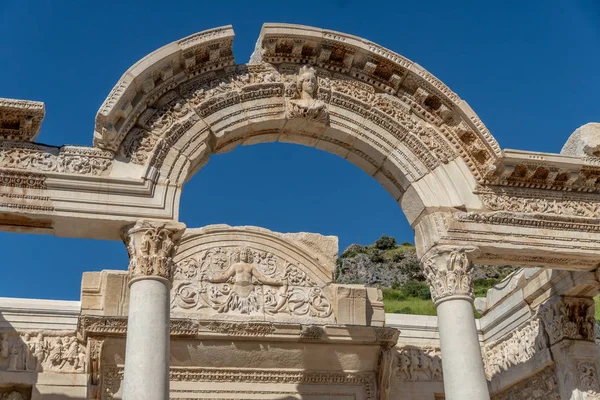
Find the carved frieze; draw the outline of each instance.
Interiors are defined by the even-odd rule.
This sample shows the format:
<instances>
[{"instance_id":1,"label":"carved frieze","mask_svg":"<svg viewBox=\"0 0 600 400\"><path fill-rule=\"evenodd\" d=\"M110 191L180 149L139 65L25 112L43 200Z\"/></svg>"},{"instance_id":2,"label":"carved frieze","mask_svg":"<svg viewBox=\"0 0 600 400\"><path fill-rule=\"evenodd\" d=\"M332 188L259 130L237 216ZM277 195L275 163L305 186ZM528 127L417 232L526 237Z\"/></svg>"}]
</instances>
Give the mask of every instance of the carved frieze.
<instances>
[{"instance_id":1,"label":"carved frieze","mask_svg":"<svg viewBox=\"0 0 600 400\"><path fill-rule=\"evenodd\" d=\"M316 283L305 271L305 267L283 259L272 253L248 247L215 247L200 252L193 257L184 259L177 264L174 274L171 307L175 315L188 316L201 312L216 315L279 316L284 315L295 318L329 319L332 315L332 302L325 290Z\"/></svg>"},{"instance_id":2,"label":"carved frieze","mask_svg":"<svg viewBox=\"0 0 600 400\"><path fill-rule=\"evenodd\" d=\"M517 365L525 362L531 359L535 354L548 347L548 339L544 330L542 323L538 317L534 317L502 338L494 342L485 345L483 350L484 354L485 368L486 375L489 380Z\"/></svg>"},{"instance_id":3,"label":"carved frieze","mask_svg":"<svg viewBox=\"0 0 600 400\"><path fill-rule=\"evenodd\" d=\"M579 298L563 296L551 299L539 307L538 313L542 320L549 339L549 344L553 345L564 339L595 341L595 335L594 302L592 298Z\"/></svg>"},{"instance_id":4,"label":"carved frieze","mask_svg":"<svg viewBox=\"0 0 600 400\"><path fill-rule=\"evenodd\" d=\"M362 400L377 400L377 382L375 373L371 372L306 371L289 371L278 369L237 369L215 368L170 367L170 381L175 382L204 383L217 382L229 383L233 382L240 383L252 383L256 391L247 388L239 389L231 388L226 394L236 398L240 395L254 394L259 396L271 393L278 394L277 389L269 390L268 386L263 388L257 385L294 385L309 388L314 384L325 388L334 386L354 388L358 387L360 391L350 390L348 396ZM124 370L122 366L104 367L103 378L103 399L111 399L117 394L122 383ZM339 397L339 388L337 392L318 392L319 399L331 396ZM217 389L212 388L208 393L215 394ZM287 395L298 394L297 389Z\"/></svg>"},{"instance_id":5,"label":"carved frieze","mask_svg":"<svg viewBox=\"0 0 600 400\"><path fill-rule=\"evenodd\" d=\"M542 197L529 197L525 196L521 197L502 193L498 194L494 193L481 193L480 197L487 208L492 211L508 211L526 213L563 215L568 216L595 218L600 217L600 203L595 201L588 201L577 199L566 199Z\"/></svg>"},{"instance_id":6,"label":"carved frieze","mask_svg":"<svg viewBox=\"0 0 600 400\"><path fill-rule=\"evenodd\" d=\"M60 149L31 143L7 142L0 143L0 168L23 170L38 173L61 173L91 175L103 175L107 172L112 163L113 155L112 153L93 148L70 146L65 146Z\"/></svg>"},{"instance_id":7,"label":"carved frieze","mask_svg":"<svg viewBox=\"0 0 600 400\"><path fill-rule=\"evenodd\" d=\"M418 381L443 381L443 376L441 354L440 349L436 348L423 348L411 346L407 346L396 349L396 358L395 362L396 368L396 378L405 381L413 382Z\"/></svg>"},{"instance_id":8,"label":"carved frieze","mask_svg":"<svg viewBox=\"0 0 600 400\"><path fill-rule=\"evenodd\" d=\"M82 373L86 371L86 346L79 342L74 334L55 335L57 333L47 334L40 332L2 332L0 336L0 370L9 371L26 371L72 373Z\"/></svg>"},{"instance_id":9,"label":"carved frieze","mask_svg":"<svg viewBox=\"0 0 600 400\"><path fill-rule=\"evenodd\" d=\"M491 400L561 400L559 392L558 383L554 367L548 367L543 370L523 381L509 388L491 396Z\"/></svg>"},{"instance_id":10,"label":"carved frieze","mask_svg":"<svg viewBox=\"0 0 600 400\"><path fill-rule=\"evenodd\" d=\"M452 246L438 246L428 252L421 261L434 303L438 303L439 301L452 296L460 296L474 299L471 273L473 266L469 258L470 255L478 251L475 247L463 246L464 247Z\"/></svg>"},{"instance_id":11,"label":"carved frieze","mask_svg":"<svg viewBox=\"0 0 600 400\"><path fill-rule=\"evenodd\" d=\"M130 279L149 277L157 277L171 280L173 271L173 262L172 258L176 243L182 232L182 225L178 226L174 224L170 225L158 222L142 221L138 221L134 226L123 232L123 238L129 253L130 261L128 270Z\"/></svg>"}]
</instances>

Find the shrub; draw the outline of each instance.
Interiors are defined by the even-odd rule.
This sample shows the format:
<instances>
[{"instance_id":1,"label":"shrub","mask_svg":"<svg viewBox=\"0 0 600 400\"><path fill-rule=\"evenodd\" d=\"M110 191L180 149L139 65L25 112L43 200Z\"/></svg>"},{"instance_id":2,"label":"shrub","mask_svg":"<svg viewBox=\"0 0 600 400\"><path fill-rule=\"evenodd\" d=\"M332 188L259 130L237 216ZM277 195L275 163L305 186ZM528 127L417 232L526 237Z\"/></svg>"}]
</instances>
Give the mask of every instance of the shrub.
<instances>
[{"instance_id":1,"label":"shrub","mask_svg":"<svg viewBox=\"0 0 600 400\"><path fill-rule=\"evenodd\" d=\"M396 239L392 237L390 237L386 235L382 235L375 243L375 247L378 249L383 250L392 249L396 247Z\"/></svg>"},{"instance_id":2,"label":"shrub","mask_svg":"<svg viewBox=\"0 0 600 400\"><path fill-rule=\"evenodd\" d=\"M392 258L393 261L396 262L401 262L404 258L405 257L404 253L395 253Z\"/></svg>"},{"instance_id":3,"label":"shrub","mask_svg":"<svg viewBox=\"0 0 600 400\"><path fill-rule=\"evenodd\" d=\"M382 263L386 260L385 259L382 252L378 249L370 249L372 250L368 252L368 254L370 258L373 263Z\"/></svg>"},{"instance_id":4,"label":"shrub","mask_svg":"<svg viewBox=\"0 0 600 400\"><path fill-rule=\"evenodd\" d=\"M431 299L431 294L429 288L426 283L410 280L405 283L400 289L403 294L408 297L409 296L419 298L425 300Z\"/></svg>"},{"instance_id":5,"label":"shrub","mask_svg":"<svg viewBox=\"0 0 600 400\"><path fill-rule=\"evenodd\" d=\"M406 300L406 296L400 291L395 289L390 289L384 288L383 290L382 288L384 302L386 300L395 300L399 301Z\"/></svg>"}]
</instances>

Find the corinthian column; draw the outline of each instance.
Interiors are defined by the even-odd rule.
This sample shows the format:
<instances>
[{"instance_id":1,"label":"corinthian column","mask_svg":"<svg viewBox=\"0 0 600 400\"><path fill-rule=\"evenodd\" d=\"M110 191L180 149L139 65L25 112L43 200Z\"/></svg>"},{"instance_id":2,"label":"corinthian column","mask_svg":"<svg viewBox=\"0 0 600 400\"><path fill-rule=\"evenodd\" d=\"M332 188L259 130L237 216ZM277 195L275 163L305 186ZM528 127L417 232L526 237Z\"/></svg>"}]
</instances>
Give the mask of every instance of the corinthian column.
<instances>
[{"instance_id":1,"label":"corinthian column","mask_svg":"<svg viewBox=\"0 0 600 400\"><path fill-rule=\"evenodd\" d=\"M124 400L163 400L169 398L170 311L169 303L172 273L172 256L177 243L185 227L182 223L163 223L144 221L138 221L134 226L125 230L123 236L129 253L130 261L128 270L130 294L127 331L123 397Z\"/></svg>"},{"instance_id":2,"label":"corinthian column","mask_svg":"<svg viewBox=\"0 0 600 400\"><path fill-rule=\"evenodd\" d=\"M469 258L478 251L475 247L445 246L438 246L426 253L422 259L422 263L435 306L437 310L445 395L446 400L490 400L489 394L475 322L472 303L474 299L471 274L472 264Z\"/></svg>"}]
</instances>

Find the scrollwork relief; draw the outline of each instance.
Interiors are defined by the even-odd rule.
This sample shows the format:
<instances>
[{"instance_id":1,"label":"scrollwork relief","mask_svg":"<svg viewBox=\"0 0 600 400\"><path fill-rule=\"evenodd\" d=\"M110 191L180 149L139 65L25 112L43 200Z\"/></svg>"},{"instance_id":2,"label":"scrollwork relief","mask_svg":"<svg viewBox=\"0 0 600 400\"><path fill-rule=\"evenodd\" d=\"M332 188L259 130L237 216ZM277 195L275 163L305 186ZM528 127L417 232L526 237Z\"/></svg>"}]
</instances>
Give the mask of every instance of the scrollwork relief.
<instances>
[{"instance_id":1,"label":"scrollwork relief","mask_svg":"<svg viewBox=\"0 0 600 400\"><path fill-rule=\"evenodd\" d=\"M279 258L271 253L246 247L226 248L217 247L202 251L197 256L180 261L175 268L171 307L176 312L192 312L202 310L212 310L218 314L266 315L275 316L284 314L295 317L327 318L331 316L333 311L331 302L323 290L299 266Z\"/></svg>"},{"instance_id":2,"label":"scrollwork relief","mask_svg":"<svg viewBox=\"0 0 600 400\"><path fill-rule=\"evenodd\" d=\"M537 353L548 347L548 340L542 324L539 318L535 317L513 331L499 340L489 344L484 347L485 362L485 370L487 378L491 380L495 376L504 372L517 365L525 362L529 360Z\"/></svg>"},{"instance_id":3,"label":"scrollwork relief","mask_svg":"<svg viewBox=\"0 0 600 400\"><path fill-rule=\"evenodd\" d=\"M574 200L566 199L557 199L522 197L507 194L483 193L480 196L486 207L492 211L507 211L527 213L550 214L594 218L600 217L600 203L591 201Z\"/></svg>"}]
</instances>

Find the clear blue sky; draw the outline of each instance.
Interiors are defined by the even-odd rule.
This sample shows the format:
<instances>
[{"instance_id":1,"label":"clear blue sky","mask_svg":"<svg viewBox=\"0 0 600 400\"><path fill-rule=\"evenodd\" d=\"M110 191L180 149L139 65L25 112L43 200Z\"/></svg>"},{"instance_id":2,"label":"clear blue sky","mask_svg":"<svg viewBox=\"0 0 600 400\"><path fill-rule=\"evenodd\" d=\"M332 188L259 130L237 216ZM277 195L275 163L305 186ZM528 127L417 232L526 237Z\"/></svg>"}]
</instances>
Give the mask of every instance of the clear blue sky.
<instances>
[{"instance_id":1,"label":"clear blue sky","mask_svg":"<svg viewBox=\"0 0 600 400\"><path fill-rule=\"evenodd\" d=\"M238 63L247 62L263 22L297 23L336 30L364 37L397 52L424 66L471 104L503 148L559 152L568 135L581 124L600 120L600 0L426 1L243 1L58 1L0 0L0 97L45 101L47 112L38 141L54 145L69 144L91 145L95 113L114 84L133 63L164 44L212 27L232 24L236 33L234 52ZM258 225L278 231L309 231L338 235L341 249L353 242L369 244L385 233L403 241L413 241L413 234L399 207L375 181L353 165L328 153L295 145L271 144L237 148L234 152L216 157L185 186L181 207L181 220L191 227L215 223ZM3 252L0 296L78 299L82 271L127 268L127 255L121 242L98 241L0 233Z\"/></svg>"}]
</instances>

